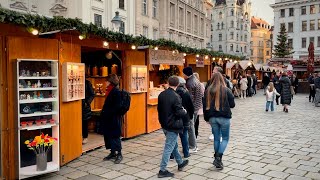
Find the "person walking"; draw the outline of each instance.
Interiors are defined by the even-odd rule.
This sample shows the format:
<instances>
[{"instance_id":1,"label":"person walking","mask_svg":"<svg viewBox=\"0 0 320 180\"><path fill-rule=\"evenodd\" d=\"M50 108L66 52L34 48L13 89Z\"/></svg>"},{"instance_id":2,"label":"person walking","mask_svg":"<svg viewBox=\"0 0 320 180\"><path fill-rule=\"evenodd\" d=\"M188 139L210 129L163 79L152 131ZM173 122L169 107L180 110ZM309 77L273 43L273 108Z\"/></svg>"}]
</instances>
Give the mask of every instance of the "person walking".
<instances>
[{"instance_id":1,"label":"person walking","mask_svg":"<svg viewBox=\"0 0 320 180\"><path fill-rule=\"evenodd\" d=\"M199 122L199 116L202 115L203 115L203 110L201 107L200 109L197 116L195 123L195 130L196 140L198 136ZM200 81L200 78L198 73L196 72L194 73L193 73L198 80ZM201 89L203 94L205 90L205 88L203 84L202 82L201 84Z\"/></svg>"},{"instance_id":2,"label":"person walking","mask_svg":"<svg viewBox=\"0 0 320 180\"><path fill-rule=\"evenodd\" d=\"M268 73L265 73L265 74L262 81L264 88L264 94L266 94L266 89L270 81L270 77L269 77Z\"/></svg>"},{"instance_id":3,"label":"person walking","mask_svg":"<svg viewBox=\"0 0 320 180\"><path fill-rule=\"evenodd\" d=\"M295 74L293 74L291 79L291 83L293 87L294 94L297 94L297 90L298 90L299 83L298 79Z\"/></svg>"},{"instance_id":4,"label":"person walking","mask_svg":"<svg viewBox=\"0 0 320 180\"><path fill-rule=\"evenodd\" d=\"M253 82L253 86L252 84L253 90L254 95L257 94L257 86L258 84L257 77L254 73L252 76Z\"/></svg>"},{"instance_id":5,"label":"person walking","mask_svg":"<svg viewBox=\"0 0 320 180\"><path fill-rule=\"evenodd\" d=\"M252 87L253 81L250 75L249 74L245 75L247 76L247 83L248 81L247 86L246 95L250 97L252 96Z\"/></svg>"},{"instance_id":6,"label":"person walking","mask_svg":"<svg viewBox=\"0 0 320 180\"><path fill-rule=\"evenodd\" d=\"M189 138L189 146L191 150L190 153L196 153L198 150L196 139L195 130L195 122L200 109L202 108L202 102L203 92L201 88L201 84L200 82L193 73L193 71L191 67L187 67L183 69L184 78L186 79L186 86L191 96L195 111L194 110L194 115L192 120L190 121Z\"/></svg>"},{"instance_id":7,"label":"person walking","mask_svg":"<svg viewBox=\"0 0 320 180\"><path fill-rule=\"evenodd\" d=\"M115 159L114 164L118 164L122 161L123 157L121 152L122 148L121 141L120 136L121 138L122 124L122 117L119 112L121 107L120 100L121 102L121 97L120 90L118 89L119 81L119 77L115 74L110 74L106 79L106 84L105 101L101 113L101 122L104 138L106 149L110 149L111 151L109 155L102 160L108 161L107 160Z\"/></svg>"},{"instance_id":8,"label":"person walking","mask_svg":"<svg viewBox=\"0 0 320 180\"><path fill-rule=\"evenodd\" d=\"M88 122L91 117L92 112L91 111L91 104L93 100L95 95L94 90L90 81L86 79L85 82L85 99L82 100L82 132L83 140L82 144L84 144L88 143Z\"/></svg>"},{"instance_id":9,"label":"person walking","mask_svg":"<svg viewBox=\"0 0 320 180\"><path fill-rule=\"evenodd\" d=\"M315 106L317 107L319 106L320 98L320 73L319 71L316 78L315 76L314 82L316 94L315 95Z\"/></svg>"},{"instance_id":10,"label":"person walking","mask_svg":"<svg viewBox=\"0 0 320 180\"><path fill-rule=\"evenodd\" d=\"M267 86L266 97L266 112L270 111L269 110L269 106L271 109L271 111L274 111L274 101L276 96L280 96L280 94L279 94L274 86L273 82L270 82L268 88Z\"/></svg>"},{"instance_id":11,"label":"person walking","mask_svg":"<svg viewBox=\"0 0 320 180\"><path fill-rule=\"evenodd\" d=\"M248 81L245 75L243 77L239 77L241 78L240 83L241 95L243 99L246 99L246 91L248 87Z\"/></svg>"},{"instance_id":12,"label":"person walking","mask_svg":"<svg viewBox=\"0 0 320 180\"><path fill-rule=\"evenodd\" d=\"M178 150L178 145L177 141L178 133L182 133L184 126L182 118L187 115L187 110L183 109L181 97L176 93L177 86L179 85L179 78L176 76L171 76L168 80L169 88L159 94L158 99L158 106L157 106L159 121L166 137L162 158L160 166L160 170L158 174L158 178L170 177L174 177L174 174L170 172L166 169L171 153L172 153L178 165L178 171L182 171L184 167L188 164L189 160L183 160Z\"/></svg>"},{"instance_id":13,"label":"person walking","mask_svg":"<svg viewBox=\"0 0 320 180\"><path fill-rule=\"evenodd\" d=\"M229 141L230 129L230 123L232 116L231 108L235 107L234 97L230 89L226 87L225 82L223 76L219 73L213 74L213 79L212 83L205 92L204 101L203 100L204 117L205 121L211 125L212 131L214 135L214 153L215 151L213 165L218 169L223 169L222 157ZM222 142L220 140L222 136Z\"/></svg>"},{"instance_id":14,"label":"person walking","mask_svg":"<svg viewBox=\"0 0 320 180\"><path fill-rule=\"evenodd\" d=\"M291 100L292 96L291 91L291 83L288 77L286 72L282 73L282 78L281 76L279 83L280 81L281 87L280 95L281 97L281 104L284 106L283 111L287 113L288 113L288 106L291 105Z\"/></svg>"},{"instance_id":15,"label":"person walking","mask_svg":"<svg viewBox=\"0 0 320 180\"><path fill-rule=\"evenodd\" d=\"M310 103L312 98L312 103L314 103L315 99L315 91L314 78L315 78L317 74L315 72L313 75L312 73L308 79L309 85L309 90L310 88L309 93L309 101Z\"/></svg>"},{"instance_id":16,"label":"person walking","mask_svg":"<svg viewBox=\"0 0 320 180\"><path fill-rule=\"evenodd\" d=\"M273 81L274 86L277 92L281 92L281 85L279 79L280 81L280 72L277 72L272 81ZM280 95L276 95L276 104L279 105L279 101Z\"/></svg>"}]
</instances>

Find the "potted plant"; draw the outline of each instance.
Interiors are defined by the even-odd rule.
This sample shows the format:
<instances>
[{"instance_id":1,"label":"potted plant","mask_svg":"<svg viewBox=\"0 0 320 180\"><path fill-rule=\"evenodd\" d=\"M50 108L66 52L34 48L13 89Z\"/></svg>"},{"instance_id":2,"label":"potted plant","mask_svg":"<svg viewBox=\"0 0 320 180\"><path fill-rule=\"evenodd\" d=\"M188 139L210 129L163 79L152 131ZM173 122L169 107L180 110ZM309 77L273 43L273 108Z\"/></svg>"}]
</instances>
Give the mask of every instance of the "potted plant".
<instances>
[{"instance_id":1,"label":"potted plant","mask_svg":"<svg viewBox=\"0 0 320 180\"><path fill-rule=\"evenodd\" d=\"M52 146L52 145L59 139L48 136L48 134L44 135L42 132L40 136L36 136L34 139L26 140L25 143L30 150L34 151L34 152L36 156L36 170L39 171L45 171L47 168L47 154L50 150Z\"/></svg>"}]
</instances>

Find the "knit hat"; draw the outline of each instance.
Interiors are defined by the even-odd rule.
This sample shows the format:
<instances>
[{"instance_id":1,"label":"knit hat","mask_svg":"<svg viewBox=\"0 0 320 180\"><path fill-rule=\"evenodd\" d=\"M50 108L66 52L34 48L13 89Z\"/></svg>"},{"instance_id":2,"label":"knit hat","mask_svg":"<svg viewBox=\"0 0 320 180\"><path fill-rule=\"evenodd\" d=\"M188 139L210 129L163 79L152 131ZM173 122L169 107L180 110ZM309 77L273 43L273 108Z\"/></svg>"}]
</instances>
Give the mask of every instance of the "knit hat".
<instances>
[{"instance_id":1,"label":"knit hat","mask_svg":"<svg viewBox=\"0 0 320 180\"><path fill-rule=\"evenodd\" d=\"M184 74L189 77L189 76L193 75L193 71L191 67L190 66L185 68L184 67L183 72Z\"/></svg>"},{"instance_id":2,"label":"knit hat","mask_svg":"<svg viewBox=\"0 0 320 180\"><path fill-rule=\"evenodd\" d=\"M178 79L179 77L179 83L182 84L186 84L186 80L183 78L179 76Z\"/></svg>"}]
</instances>

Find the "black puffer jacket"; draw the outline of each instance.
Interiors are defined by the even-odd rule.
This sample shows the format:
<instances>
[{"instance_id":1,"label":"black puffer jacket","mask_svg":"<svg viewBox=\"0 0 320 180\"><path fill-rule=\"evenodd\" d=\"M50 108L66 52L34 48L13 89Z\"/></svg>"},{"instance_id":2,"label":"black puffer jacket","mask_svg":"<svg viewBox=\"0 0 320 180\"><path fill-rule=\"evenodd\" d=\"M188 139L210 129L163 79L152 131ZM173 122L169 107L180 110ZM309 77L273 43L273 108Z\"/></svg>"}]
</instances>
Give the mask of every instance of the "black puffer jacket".
<instances>
[{"instance_id":1,"label":"black puffer jacket","mask_svg":"<svg viewBox=\"0 0 320 180\"><path fill-rule=\"evenodd\" d=\"M194 118L193 117L194 112L194 108L191 97L188 91L187 90L184 86L185 85L180 85L176 90L177 94L179 94L182 99L182 106L187 110L187 114L186 115L182 117L184 127L188 128L190 125L190 119Z\"/></svg>"},{"instance_id":2,"label":"black puffer jacket","mask_svg":"<svg viewBox=\"0 0 320 180\"><path fill-rule=\"evenodd\" d=\"M277 91L277 92L281 92L281 85L279 81L279 77L277 76L276 75L273 79L274 86Z\"/></svg>"},{"instance_id":3,"label":"black puffer jacket","mask_svg":"<svg viewBox=\"0 0 320 180\"><path fill-rule=\"evenodd\" d=\"M82 120L89 120L91 117L91 106L90 106L92 101L93 101L95 93L94 92L91 82L87 80L85 80L85 99L82 100Z\"/></svg>"},{"instance_id":4,"label":"black puffer jacket","mask_svg":"<svg viewBox=\"0 0 320 180\"><path fill-rule=\"evenodd\" d=\"M183 124L182 117L186 115L187 111L183 108L182 103L181 97L177 94L175 90L169 87L169 88L159 94L158 99L158 106L157 106L159 121L161 125L162 128L168 131L179 133L183 132Z\"/></svg>"},{"instance_id":5,"label":"black puffer jacket","mask_svg":"<svg viewBox=\"0 0 320 180\"><path fill-rule=\"evenodd\" d=\"M283 76L280 78L281 90L280 92L281 96L281 104L286 104L290 105L291 103L291 97L292 99L291 90L290 88L291 84L290 80L287 76Z\"/></svg>"},{"instance_id":6,"label":"black puffer jacket","mask_svg":"<svg viewBox=\"0 0 320 180\"><path fill-rule=\"evenodd\" d=\"M204 117L205 121L210 121L208 120L212 117L215 117L232 118L232 114L231 109L235 107L235 103L233 94L232 94L231 90L226 87L221 90L221 91L225 91L226 96L225 96L224 100L224 104L220 103L220 108L219 110L216 110L215 105L215 99L213 98L210 102L210 109L207 110L207 98L208 98L207 94L209 89L206 90L205 95L203 101L203 105ZM220 102L222 101L222 95L220 95Z\"/></svg>"}]
</instances>

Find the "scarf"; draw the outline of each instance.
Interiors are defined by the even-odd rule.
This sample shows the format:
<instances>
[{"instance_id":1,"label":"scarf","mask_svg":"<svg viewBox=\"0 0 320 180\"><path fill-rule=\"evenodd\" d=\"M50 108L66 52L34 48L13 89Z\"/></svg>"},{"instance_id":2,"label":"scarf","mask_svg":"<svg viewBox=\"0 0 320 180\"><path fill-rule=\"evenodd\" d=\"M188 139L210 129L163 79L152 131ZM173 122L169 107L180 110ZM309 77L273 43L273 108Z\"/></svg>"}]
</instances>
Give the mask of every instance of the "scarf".
<instances>
[{"instance_id":1,"label":"scarf","mask_svg":"<svg viewBox=\"0 0 320 180\"><path fill-rule=\"evenodd\" d=\"M107 98L109 94L115 86L111 84L106 88L105 97Z\"/></svg>"}]
</instances>

